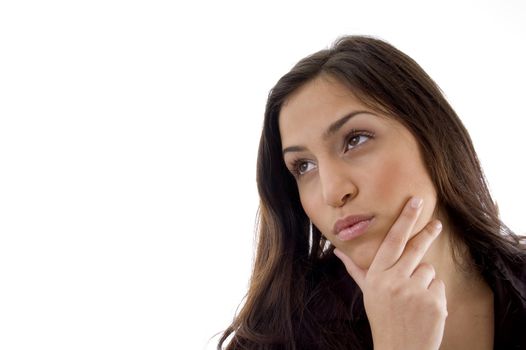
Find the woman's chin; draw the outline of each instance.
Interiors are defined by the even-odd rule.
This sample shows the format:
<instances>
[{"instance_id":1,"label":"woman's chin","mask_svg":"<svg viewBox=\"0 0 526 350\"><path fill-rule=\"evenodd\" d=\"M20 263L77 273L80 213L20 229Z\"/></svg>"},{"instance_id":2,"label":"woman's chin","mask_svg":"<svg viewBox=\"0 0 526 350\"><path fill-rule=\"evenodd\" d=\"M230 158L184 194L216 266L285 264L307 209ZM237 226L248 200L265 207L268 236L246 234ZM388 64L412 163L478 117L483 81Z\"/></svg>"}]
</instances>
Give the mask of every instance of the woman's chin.
<instances>
[{"instance_id":1,"label":"woman's chin","mask_svg":"<svg viewBox=\"0 0 526 350\"><path fill-rule=\"evenodd\" d=\"M372 263L380 246L381 242L368 241L360 244L356 242L358 244L347 244L338 248L348 255L358 267L367 270Z\"/></svg>"}]
</instances>

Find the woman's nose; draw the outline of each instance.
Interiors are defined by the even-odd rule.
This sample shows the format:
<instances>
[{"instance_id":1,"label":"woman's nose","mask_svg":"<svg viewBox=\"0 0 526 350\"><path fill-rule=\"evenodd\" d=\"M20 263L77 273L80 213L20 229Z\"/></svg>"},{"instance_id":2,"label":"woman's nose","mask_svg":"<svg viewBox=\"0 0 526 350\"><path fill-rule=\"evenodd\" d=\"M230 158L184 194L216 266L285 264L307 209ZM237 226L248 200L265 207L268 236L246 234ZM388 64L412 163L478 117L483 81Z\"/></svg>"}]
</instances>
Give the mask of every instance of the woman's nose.
<instances>
[{"instance_id":1,"label":"woman's nose","mask_svg":"<svg viewBox=\"0 0 526 350\"><path fill-rule=\"evenodd\" d=\"M343 164L340 164L336 163L327 163L322 166L320 166L319 171L320 180L323 197L327 205L334 207L341 207L349 200L356 196L358 190L352 179L352 175L350 169Z\"/></svg>"}]
</instances>

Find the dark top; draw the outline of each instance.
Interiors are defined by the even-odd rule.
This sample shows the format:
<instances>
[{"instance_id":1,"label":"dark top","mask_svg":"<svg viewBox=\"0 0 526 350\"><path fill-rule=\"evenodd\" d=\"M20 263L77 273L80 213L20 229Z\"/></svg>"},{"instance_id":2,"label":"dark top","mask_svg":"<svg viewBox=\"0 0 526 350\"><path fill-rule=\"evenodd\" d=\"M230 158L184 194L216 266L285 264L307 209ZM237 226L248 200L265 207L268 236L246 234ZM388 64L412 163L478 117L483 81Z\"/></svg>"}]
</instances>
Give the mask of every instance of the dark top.
<instances>
[{"instance_id":1,"label":"dark top","mask_svg":"<svg viewBox=\"0 0 526 350\"><path fill-rule=\"evenodd\" d=\"M518 259L512 264L506 264L500 259L496 261L496 267L501 273L495 274L490 271L484 275L488 284L492 288L494 295L494 320L495 326L494 349L498 350L511 349L526 349L526 259Z\"/></svg>"},{"instance_id":2,"label":"dark top","mask_svg":"<svg viewBox=\"0 0 526 350\"><path fill-rule=\"evenodd\" d=\"M494 350L505 350L526 349L526 254L510 262L505 263L503 258L493 257L490 266L482 270L482 274L494 294ZM326 270L318 278L335 282L329 284L329 288L323 292L325 298L340 300L340 304L336 303L333 308L328 308L322 297L320 302L313 302L309 307L317 319L325 325L332 325L334 330L333 335L337 335L339 329L351 326L355 331L356 339L349 339L349 344L361 344L361 349L373 349L371 330L366 315L360 290L339 261L330 259ZM316 345L318 336L305 338L302 349L319 349ZM349 317L344 320L337 312L337 308L347 308ZM349 306L349 296L354 296L353 300ZM299 332L305 335L300 326Z\"/></svg>"}]
</instances>

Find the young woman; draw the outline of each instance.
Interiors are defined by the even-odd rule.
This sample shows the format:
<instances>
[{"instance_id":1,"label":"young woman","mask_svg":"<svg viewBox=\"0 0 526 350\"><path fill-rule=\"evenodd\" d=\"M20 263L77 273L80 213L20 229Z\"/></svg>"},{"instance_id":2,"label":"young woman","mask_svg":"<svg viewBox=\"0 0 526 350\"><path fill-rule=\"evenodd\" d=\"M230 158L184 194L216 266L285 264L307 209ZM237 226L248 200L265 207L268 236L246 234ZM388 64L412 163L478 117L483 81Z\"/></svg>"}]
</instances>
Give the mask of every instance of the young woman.
<instances>
[{"instance_id":1,"label":"young woman","mask_svg":"<svg viewBox=\"0 0 526 350\"><path fill-rule=\"evenodd\" d=\"M330 48L306 57L280 79L269 95L259 150L257 173L258 190L261 198L257 253L249 290L242 308L220 341L218 348L239 349L526 349L526 254L519 237L511 232L500 220L468 133L433 81L412 59L385 42L367 37L351 36L340 39Z\"/></svg>"}]
</instances>

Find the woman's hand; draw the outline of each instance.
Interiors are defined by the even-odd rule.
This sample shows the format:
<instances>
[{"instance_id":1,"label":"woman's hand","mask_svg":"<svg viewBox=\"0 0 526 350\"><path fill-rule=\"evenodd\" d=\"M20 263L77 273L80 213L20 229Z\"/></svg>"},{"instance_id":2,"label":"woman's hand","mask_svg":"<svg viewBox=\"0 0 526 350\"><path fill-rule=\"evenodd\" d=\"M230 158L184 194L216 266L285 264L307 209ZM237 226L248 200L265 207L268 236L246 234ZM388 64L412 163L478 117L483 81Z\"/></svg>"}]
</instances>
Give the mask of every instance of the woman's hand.
<instances>
[{"instance_id":1,"label":"woman's hand","mask_svg":"<svg viewBox=\"0 0 526 350\"><path fill-rule=\"evenodd\" d=\"M447 312L444 282L435 278L435 272L432 265L420 262L428 249L441 230L440 221L433 221L427 224L425 228L409 240L422 206L422 200L413 197L407 204L385 238L368 270L361 269L347 256L337 249L334 252L344 263L348 272L363 291L365 309L370 323L375 350L398 349L408 350L412 349L425 350L438 349L442 340Z\"/></svg>"}]
</instances>

